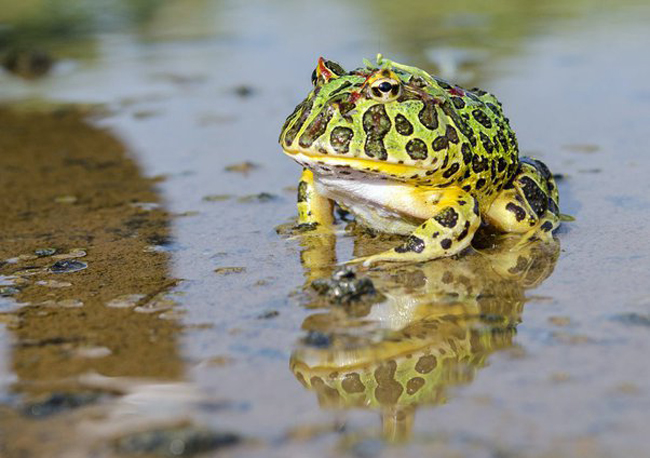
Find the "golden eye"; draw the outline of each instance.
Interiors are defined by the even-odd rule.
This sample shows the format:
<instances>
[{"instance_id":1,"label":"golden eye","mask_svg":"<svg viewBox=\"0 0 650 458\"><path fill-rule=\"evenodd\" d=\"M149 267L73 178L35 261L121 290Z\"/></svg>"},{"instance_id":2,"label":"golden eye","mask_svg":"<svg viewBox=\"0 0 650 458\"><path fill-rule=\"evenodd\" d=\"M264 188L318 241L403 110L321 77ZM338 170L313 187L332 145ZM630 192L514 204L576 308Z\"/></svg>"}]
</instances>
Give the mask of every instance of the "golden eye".
<instances>
[{"instance_id":1,"label":"golden eye","mask_svg":"<svg viewBox=\"0 0 650 458\"><path fill-rule=\"evenodd\" d=\"M399 81L392 78L381 78L372 82L370 86L370 94L373 99L383 102L390 102L397 99L401 93L401 84Z\"/></svg>"}]
</instances>

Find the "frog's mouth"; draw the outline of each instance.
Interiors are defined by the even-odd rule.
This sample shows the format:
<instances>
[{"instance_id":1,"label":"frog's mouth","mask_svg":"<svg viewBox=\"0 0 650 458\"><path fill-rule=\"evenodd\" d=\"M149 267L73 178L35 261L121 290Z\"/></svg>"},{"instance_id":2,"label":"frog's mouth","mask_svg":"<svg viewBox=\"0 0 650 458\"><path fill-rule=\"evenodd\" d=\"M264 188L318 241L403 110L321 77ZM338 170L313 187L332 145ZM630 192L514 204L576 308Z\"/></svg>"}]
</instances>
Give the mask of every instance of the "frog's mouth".
<instances>
[{"instance_id":1,"label":"frog's mouth","mask_svg":"<svg viewBox=\"0 0 650 458\"><path fill-rule=\"evenodd\" d=\"M391 176L398 178L421 176L431 168L418 165L392 163L390 162L363 158L329 155L302 151L288 150L283 151L304 167L316 172L328 173L337 172L344 175L346 169L369 174L387 176Z\"/></svg>"}]
</instances>

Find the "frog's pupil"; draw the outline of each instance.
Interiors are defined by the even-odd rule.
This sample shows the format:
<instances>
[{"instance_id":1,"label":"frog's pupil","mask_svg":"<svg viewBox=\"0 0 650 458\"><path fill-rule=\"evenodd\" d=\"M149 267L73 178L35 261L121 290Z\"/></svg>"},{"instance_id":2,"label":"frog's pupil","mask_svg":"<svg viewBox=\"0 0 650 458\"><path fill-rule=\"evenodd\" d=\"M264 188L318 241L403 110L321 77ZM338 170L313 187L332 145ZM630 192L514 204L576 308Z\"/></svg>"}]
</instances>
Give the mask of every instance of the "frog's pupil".
<instances>
[{"instance_id":1,"label":"frog's pupil","mask_svg":"<svg viewBox=\"0 0 650 458\"><path fill-rule=\"evenodd\" d=\"M384 81L378 85L378 89L383 92L386 93L390 92L392 88L392 84L386 81Z\"/></svg>"}]
</instances>

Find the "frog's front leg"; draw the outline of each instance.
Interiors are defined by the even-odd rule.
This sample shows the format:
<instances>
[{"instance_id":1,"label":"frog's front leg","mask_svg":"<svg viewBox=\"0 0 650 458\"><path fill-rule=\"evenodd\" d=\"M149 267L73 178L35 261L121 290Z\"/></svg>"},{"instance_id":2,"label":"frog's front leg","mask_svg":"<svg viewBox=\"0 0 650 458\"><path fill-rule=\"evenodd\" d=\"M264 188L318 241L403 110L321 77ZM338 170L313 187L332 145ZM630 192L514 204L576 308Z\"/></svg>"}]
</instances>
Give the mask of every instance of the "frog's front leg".
<instances>
[{"instance_id":1,"label":"frog's front leg","mask_svg":"<svg viewBox=\"0 0 650 458\"><path fill-rule=\"evenodd\" d=\"M559 198L556 184L548 168L541 161L529 158L522 158L517 173L510 183L502 190L490 207L486 215L487 222L503 232L523 234L522 242L537 239L549 241L552 239L552 231L560 225L559 207L558 209Z\"/></svg>"},{"instance_id":2,"label":"frog's front leg","mask_svg":"<svg viewBox=\"0 0 650 458\"><path fill-rule=\"evenodd\" d=\"M420 262L438 258L451 256L461 251L470 245L472 239L481 222L479 206L475 198L466 192L455 188L450 188L432 194L437 196L430 204L434 206L434 215L416 228L403 244L383 253L353 260L352 262L362 262L365 267L381 261L398 262Z\"/></svg>"},{"instance_id":3,"label":"frog's front leg","mask_svg":"<svg viewBox=\"0 0 650 458\"><path fill-rule=\"evenodd\" d=\"M313 172L308 169L303 169L298 188L297 200L298 218L299 227L310 228L329 228L333 223L333 202L329 199L319 194L315 188Z\"/></svg>"}]
</instances>

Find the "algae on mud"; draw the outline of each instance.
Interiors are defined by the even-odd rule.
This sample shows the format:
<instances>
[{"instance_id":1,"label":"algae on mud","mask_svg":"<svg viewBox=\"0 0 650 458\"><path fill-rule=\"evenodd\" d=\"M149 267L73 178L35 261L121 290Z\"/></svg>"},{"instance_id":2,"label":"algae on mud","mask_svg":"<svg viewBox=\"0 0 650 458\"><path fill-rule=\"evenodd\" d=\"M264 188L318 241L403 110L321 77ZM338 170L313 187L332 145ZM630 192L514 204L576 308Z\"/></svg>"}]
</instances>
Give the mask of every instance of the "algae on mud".
<instances>
[{"instance_id":1,"label":"algae on mud","mask_svg":"<svg viewBox=\"0 0 650 458\"><path fill-rule=\"evenodd\" d=\"M10 431L18 427L23 433L4 436L0 449L10 457L26 453L41 456L63 456L77 448L89 452L99 445L81 440L72 449L68 444L70 428L99 414L110 399L127 392L110 384L90 383L88 375L94 373L117 380L121 377L171 383L183 382L184 370L177 346L181 326L174 315L167 313L174 303L164 297L178 281L170 276L168 252L148 249L156 242L169 239L169 214L158 207L142 208L140 204L160 202L153 180L143 177L135 163L127 156L124 146L106 131L93 127L83 118L88 116L72 108L56 109L33 113L4 108L0 112L3 134L0 138L1 195L13 197L0 200L0 259L0 274L17 289L12 296L19 306L15 310L3 312L13 339L10 355L12 369L16 376L12 386L17 410L2 407L0 430ZM138 299L129 308L115 307L112 303L126 293L136 294ZM89 404L92 413L64 414L69 409L80 409ZM46 430L62 432L44 440L34 441L41 434ZM62 413L47 427L39 419ZM63 202L58 198L64 195L76 197ZM119 427L111 435L119 437ZM147 310L158 304L151 314Z\"/></svg>"}]
</instances>

